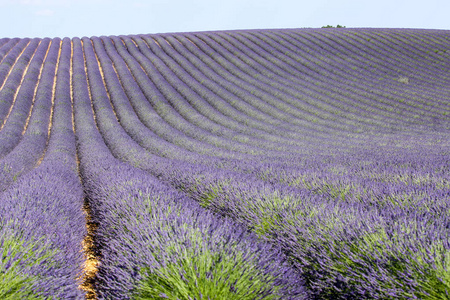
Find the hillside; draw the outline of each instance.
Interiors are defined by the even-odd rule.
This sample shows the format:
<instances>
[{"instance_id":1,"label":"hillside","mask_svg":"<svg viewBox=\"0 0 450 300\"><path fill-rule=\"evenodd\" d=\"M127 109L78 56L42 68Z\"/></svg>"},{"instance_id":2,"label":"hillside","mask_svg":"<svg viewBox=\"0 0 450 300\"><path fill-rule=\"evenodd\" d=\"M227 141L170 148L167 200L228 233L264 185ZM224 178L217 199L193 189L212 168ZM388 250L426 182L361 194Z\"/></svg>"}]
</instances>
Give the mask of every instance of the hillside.
<instances>
[{"instance_id":1,"label":"hillside","mask_svg":"<svg viewBox=\"0 0 450 300\"><path fill-rule=\"evenodd\" d=\"M0 269L0 295L4 299L388 299L450 299L450 30L321 28L203 32L69 38L0 38L0 250L3 254Z\"/></svg>"}]
</instances>

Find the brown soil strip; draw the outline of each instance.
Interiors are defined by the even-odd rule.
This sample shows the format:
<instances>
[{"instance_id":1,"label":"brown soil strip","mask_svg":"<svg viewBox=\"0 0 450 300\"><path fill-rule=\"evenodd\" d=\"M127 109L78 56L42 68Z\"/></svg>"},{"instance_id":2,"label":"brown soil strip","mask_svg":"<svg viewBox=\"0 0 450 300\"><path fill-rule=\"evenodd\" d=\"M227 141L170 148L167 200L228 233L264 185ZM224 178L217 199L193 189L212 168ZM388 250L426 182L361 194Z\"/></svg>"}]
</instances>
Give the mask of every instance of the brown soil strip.
<instances>
[{"instance_id":1,"label":"brown soil strip","mask_svg":"<svg viewBox=\"0 0 450 300\"><path fill-rule=\"evenodd\" d=\"M90 300L94 300L98 298L96 292L94 288L94 284L96 279L96 275L98 271L99 261L97 254L95 243L95 238L96 232L98 225L92 221L92 211L88 199L86 198L84 203L83 210L86 217L86 221L87 235L84 239L82 243L85 257L85 262L83 266L83 281L79 288L86 292L86 299Z\"/></svg>"},{"instance_id":2,"label":"brown soil strip","mask_svg":"<svg viewBox=\"0 0 450 300\"><path fill-rule=\"evenodd\" d=\"M88 198L85 198L83 209L86 217L86 224L87 234L82 243L84 255L85 255L85 262L83 266L82 284L78 287L85 291L87 300L94 300L98 299L94 286L100 263L99 256L99 251L96 247L95 242L95 238L98 225L97 223L93 222L93 215L91 206ZM73 72L73 44L72 47L72 52L71 57L72 57L70 69L71 92L72 108L72 122L74 133L75 131L73 97L73 88L72 84ZM78 170L80 165L78 154L77 155ZM90 88L88 83L89 95L91 96ZM86 61L85 63L85 71L86 69ZM83 45L82 40L81 43ZM92 100L91 105L92 107ZM95 113L94 118L95 120ZM81 183L81 176L80 181Z\"/></svg>"},{"instance_id":3,"label":"brown soil strip","mask_svg":"<svg viewBox=\"0 0 450 300\"><path fill-rule=\"evenodd\" d=\"M198 45L194 43L191 39L187 38L186 38L189 42L197 48L201 50ZM178 43L183 44L181 42Z\"/></svg>"}]
</instances>

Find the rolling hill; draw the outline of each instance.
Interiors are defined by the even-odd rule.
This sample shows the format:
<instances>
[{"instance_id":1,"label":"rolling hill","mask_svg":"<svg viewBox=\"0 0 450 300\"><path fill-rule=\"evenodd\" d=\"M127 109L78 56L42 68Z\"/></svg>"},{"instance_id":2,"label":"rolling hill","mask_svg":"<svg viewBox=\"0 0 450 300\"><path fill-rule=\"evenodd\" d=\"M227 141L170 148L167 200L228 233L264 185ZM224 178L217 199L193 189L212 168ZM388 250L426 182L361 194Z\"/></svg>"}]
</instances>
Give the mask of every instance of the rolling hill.
<instances>
[{"instance_id":1,"label":"rolling hill","mask_svg":"<svg viewBox=\"0 0 450 300\"><path fill-rule=\"evenodd\" d=\"M414 299L450 299L450 31L417 29L307 28L152 34L71 38L0 38L0 251L0 295L4 299Z\"/></svg>"}]
</instances>

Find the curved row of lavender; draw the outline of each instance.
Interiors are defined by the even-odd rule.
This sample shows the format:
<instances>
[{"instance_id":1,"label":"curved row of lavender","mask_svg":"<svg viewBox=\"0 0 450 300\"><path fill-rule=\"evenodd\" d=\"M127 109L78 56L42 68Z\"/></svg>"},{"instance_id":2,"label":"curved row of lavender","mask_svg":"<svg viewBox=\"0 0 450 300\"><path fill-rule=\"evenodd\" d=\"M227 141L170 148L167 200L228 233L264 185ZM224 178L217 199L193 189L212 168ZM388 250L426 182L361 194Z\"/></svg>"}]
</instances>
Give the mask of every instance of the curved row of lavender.
<instances>
[{"instance_id":1,"label":"curved row of lavender","mask_svg":"<svg viewBox=\"0 0 450 300\"><path fill-rule=\"evenodd\" d=\"M0 201L0 248L2 253L0 281L0 295L2 299L84 299L84 292L78 287L82 284L84 257L82 243L86 235L86 223L83 211L84 194L77 168L75 137L72 127L72 108L70 86L71 39L43 40L39 46L44 45L42 54L46 56L32 105L20 102L24 100L33 100L27 93L29 89L27 79L32 72L31 65L19 90L13 111L24 106L33 106L24 134L15 138L17 145L1 160L4 166L2 175ZM33 64L39 54L39 47L30 63ZM35 86L37 76L33 80ZM13 118L9 117L6 124Z\"/></svg>"},{"instance_id":2,"label":"curved row of lavender","mask_svg":"<svg viewBox=\"0 0 450 300\"><path fill-rule=\"evenodd\" d=\"M40 297L80 298L83 274L80 249L85 227L73 225L82 222L83 188L93 223L98 224L94 241L99 267L87 297L103 299L417 299L448 299L450 288L449 266L450 186L450 32L441 30L383 29L284 29L118 36L65 39L58 50L57 39L0 39L0 163L1 169L0 195L12 213L1 220L4 225L3 245L16 243L23 258L30 250L23 240L39 240L33 265L20 263L9 271L27 275L22 288L0 288L0 294L28 293ZM26 207L20 205L17 197L37 202L58 227L56 231L70 238L51 238L35 228L33 217L18 229L20 218L30 218ZM59 251L71 253L57 265L65 272L59 290L51 280L53 272L41 267L60 260ZM57 121L58 106L62 113L75 115L72 129L71 116ZM57 77L54 100L45 95ZM52 134L58 124L65 127L63 135ZM54 185L41 183L62 173ZM71 57L71 79L68 75L67 57ZM73 137L77 138L78 171ZM73 93L57 91L70 85ZM71 186L70 197L59 200ZM34 201L26 197L39 191ZM53 187L54 198L45 197ZM33 193L25 185L33 186Z\"/></svg>"},{"instance_id":3,"label":"curved row of lavender","mask_svg":"<svg viewBox=\"0 0 450 300\"><path fill-rule=\"evenodd\" d=\"M101 251L101 261L95 285L98 299L152 299L156 298L183 299L195 298L248 299L306 299L306 294L301 277L287 262L284 254L277 248L267 243L259 242L241 226L233 224L230 220L213 215L195 202L149 174L120 161L112 155L100 133L111 125L102 113L96 115L100 132L97 128L93 115L90 99L94 99L94 108L107 108L109 101L98 67L98 63L89 40L84 38L82 46L80 39L73 39L74 78L75 127L77 132L81 174L94 217L98 224L96 244ZM86 59L87 79L84 65Z\"/></svg>"}]
</instances>

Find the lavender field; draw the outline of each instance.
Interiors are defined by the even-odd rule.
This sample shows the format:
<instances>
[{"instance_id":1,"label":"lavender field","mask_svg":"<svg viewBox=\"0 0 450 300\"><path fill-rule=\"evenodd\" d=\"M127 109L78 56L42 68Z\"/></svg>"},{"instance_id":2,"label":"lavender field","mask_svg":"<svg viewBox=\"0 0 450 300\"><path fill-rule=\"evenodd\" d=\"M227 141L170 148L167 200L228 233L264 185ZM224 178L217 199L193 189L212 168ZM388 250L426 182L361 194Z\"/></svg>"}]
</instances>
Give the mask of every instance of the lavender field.
<instances>
[{"instance_id":1,"label":"lavender field","mask_svg":"<svg viewBox=\"0 0 450 300\"><path fill-rule=\"evenodd\" d=\"M0 299L204 299L450 299L450 30L321 28L317 29L250 30L69 38L0 38Z\"/></svg>"}]
</instances>

